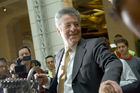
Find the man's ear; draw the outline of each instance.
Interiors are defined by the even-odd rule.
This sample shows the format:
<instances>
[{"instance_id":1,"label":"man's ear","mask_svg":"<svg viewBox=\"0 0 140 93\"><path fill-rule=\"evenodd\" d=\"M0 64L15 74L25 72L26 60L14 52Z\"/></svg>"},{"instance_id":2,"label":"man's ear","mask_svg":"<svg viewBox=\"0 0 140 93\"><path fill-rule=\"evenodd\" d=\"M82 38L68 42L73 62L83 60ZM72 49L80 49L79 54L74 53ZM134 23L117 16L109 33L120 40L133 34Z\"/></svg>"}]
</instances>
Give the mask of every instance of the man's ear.
<instances>
[{"instance_id":1,"label":"man's ear","mask_svg":"<svg viewBox=\"0 0 140 93\"><path fill-rule=\"evenodd\" d=\"M56 28L58 35L61 36L60 29L58 28Z\"/></svg>"}]
</instances>

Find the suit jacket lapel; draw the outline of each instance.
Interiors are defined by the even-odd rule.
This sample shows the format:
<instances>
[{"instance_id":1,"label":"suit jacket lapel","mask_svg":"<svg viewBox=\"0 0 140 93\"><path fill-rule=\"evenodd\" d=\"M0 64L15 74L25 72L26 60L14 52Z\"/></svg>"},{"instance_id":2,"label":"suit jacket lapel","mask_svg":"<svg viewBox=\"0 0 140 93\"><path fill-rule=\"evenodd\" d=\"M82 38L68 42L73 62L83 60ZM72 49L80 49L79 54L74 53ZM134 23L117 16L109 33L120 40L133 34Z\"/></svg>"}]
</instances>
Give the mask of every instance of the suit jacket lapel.
<instances>
[{"instance_id":1,"label":"suit jacket lapel","mask_svg":"<svg viewBox=\"0 0 140 93\"><path fill-rule=\"evenodd\" d=\"M64 48L59 52L58 57L57 55L55 59L56 65L55 63L56 70L56 74L54 78L51 83L51 87L56 86L57 86L57 80L58 70L60 66L64 52Z\"/></svg>"},{"instance_id":2,"label":"suit jacket lapel","mask_svg":"<svg viewBox=\"0 0 140 93\"><path fill-rule=\"evenodd\" d=\"M64 48L63 48L60 53L58 57L57 59L56 57L56 74L58 74L58 70L60 66L63 56L64 52Z\"/></svg>"},{"instance_id":3,"label":"suit jacket lapel","mask_svg":"<svg viewBox=\"0 0 140 93\"><path fill-rule=\"evenodd\" d=\"M82 63L82 60L84 55L86 51L86 49L84 48L86 44L86 41L83 39L81 39L77 46L75 57L73 67L72 77L72 81L73 81L77 74L79 70Z\"/></svg>"}]
</instances>

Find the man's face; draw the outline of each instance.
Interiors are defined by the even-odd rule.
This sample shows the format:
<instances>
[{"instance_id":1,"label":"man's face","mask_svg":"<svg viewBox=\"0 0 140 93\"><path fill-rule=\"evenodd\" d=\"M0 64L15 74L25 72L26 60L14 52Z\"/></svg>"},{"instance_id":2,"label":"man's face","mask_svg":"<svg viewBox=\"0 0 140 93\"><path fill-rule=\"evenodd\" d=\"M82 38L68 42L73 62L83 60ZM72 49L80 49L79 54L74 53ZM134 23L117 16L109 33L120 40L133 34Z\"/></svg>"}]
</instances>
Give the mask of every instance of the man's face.
<instances>
[{"instance_id":1,"label":"man's face","mask_svg":"<svg viewBox=\"0 0 140 93\"><path fill-rule=\"evenodd\" d=\"M7 63L3 62L0 61L0 77L1 77L8 74L8 70Z\"/></svg>"},{"instance_id":2,"label":"man's face","mask_svg":"<svg viewBox=\"0 0 140 93\"><path fill-rule=\"evenodd\" d=\"M126 55L128 52L128 46L123 43L119 42L121 43L117 43L117 48L118 52L122 55Z\"/></svg>"},{"instance_id":3,"label":"man's face","mask_svg":"<svg viewBox=\"0 0 140 93\"><path fill-rule=\"evenodd\" d=\"M27 48L22 48L24 49L19 50L19 58L22 59L23 59L24 56L30 56L30 53ZM30 61L21 61L21 65L25 65L28 71L30 68Z\"/></svg>"},{"instance_id":4,"label":"man's face","mask_svg":"<svg viewBox=\"0 0 140 93\"><path fill-rule=\"evenodd\" d=\"M74 16L64 15L63 17L62 15L60 22L61 20L60 25L59 29L58 27L57 30L58 34L61 35L62 38L64 42L65 46L70 47L75 46L73 45L77 44L81 37L81 28L79 22L78 24L78 20L76 16Z\"/></svg>"},{"instance_id":5,"label":"man's face","mask_svg":"<svg viewBox=\"0 0 140 93\"><path fill-rule=\"evenodd\" d=\"M55 70L54 59L53 57L50 57L45 60L46 61L46 65L49 69L50 70Z\"/></svg>"},{"instance_id":6,"label":"man's face","mask_svg":"<svg viewBox=\"0 0 140 93\"><path fill-rule=\"evenodd\" d=\"M140 0L124 0L124 4L122 5L121 14L123 20L128 27L140 38L140 10L139 12L140 6Z\"/></svg>"}]
</instances>

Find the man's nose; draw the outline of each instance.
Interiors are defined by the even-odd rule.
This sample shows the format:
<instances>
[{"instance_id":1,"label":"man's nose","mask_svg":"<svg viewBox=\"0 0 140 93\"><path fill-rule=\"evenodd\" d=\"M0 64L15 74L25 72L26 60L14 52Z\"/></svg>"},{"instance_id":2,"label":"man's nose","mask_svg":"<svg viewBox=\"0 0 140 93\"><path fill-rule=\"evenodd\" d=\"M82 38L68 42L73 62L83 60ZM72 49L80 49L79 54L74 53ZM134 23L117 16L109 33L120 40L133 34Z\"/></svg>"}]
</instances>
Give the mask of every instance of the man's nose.
<instances>
[{"instance_id":1,"label":"man's nose","mask_svg":"<svg viewBox=\"0 0 140 93\"><path fill-rule=\"evenodd\" d=\"M76 27L74 24L72 24L70 29L71 31L75 31Z\"/></svg>"},{"instance_id":2,"label":"man's nose","mask_svg":"<svg viewBox=\"0 0 140 93\"><path fill-rule=\"evenodd\" d=\"M123 50L122 46L120 49L121 50Z\"/></svg>"}]
</instances>

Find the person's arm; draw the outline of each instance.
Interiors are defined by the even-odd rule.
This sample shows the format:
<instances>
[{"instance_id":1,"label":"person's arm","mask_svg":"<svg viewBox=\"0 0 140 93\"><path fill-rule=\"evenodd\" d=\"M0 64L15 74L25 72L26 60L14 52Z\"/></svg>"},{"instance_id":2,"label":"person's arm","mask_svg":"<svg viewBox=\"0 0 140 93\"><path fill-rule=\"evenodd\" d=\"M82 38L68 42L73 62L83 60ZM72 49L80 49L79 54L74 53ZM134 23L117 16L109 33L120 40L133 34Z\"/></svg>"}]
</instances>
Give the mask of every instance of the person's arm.
<instances>
[{"instance_id":1,"label":"person's arm","mask_svg":"<svg viewBox=\"0 0 140 93\"><path fill-rule=\"evenodd\" d=\"M117 82L109 80L106 81L101 83L99 90L99 93L123 93L121 88L118 84Z\"/></svg>"},{"instance_id":2,"label":"person's arm","mask_svg":"<svg viewBox=\"0 0 140 93\"><path fill-rule=\"evenodd\" d=\"M93 55L96 61L99 66L104 72L103 79L102 77L102 82L100 86L99 93L122 93L122 90L120 86L119 87L120 78L122 71L122 64L119 59L115 56L115 54L108 49L105 44L101 39L98 39L95 44L96 44L93 49ZM110 91L105 91L108 90ZM102 90L104 91L101 91Z\"/></svg>"},{"instance_id":3,"label":"person's arm","mask_svg":"<svg viewBox=\"0 0 140 93\"><path fill-rule=\"evenodd\" d=\"M43 88L49 89L50 87L51 79L53 78L48 77L48 83L46 85L42 85Z\"/></svg>"},{"instance_id":4,"label":"person's arm","mask_svg":"<svg viewBox=\"0 0 140 93\"><path fill-rule=\"evenodd\" d=\"M122 86L123 93L138 93L139 90L140 92L140 81L135 81L137 82L134 82L124 86Z\"/></svg>"},{"instance_id":5,"label":"person's arm","mask_svg":"<svg viewBox=\"0 0 140 93\"><path fill-rule=\"evenodd\" d=\"M102 39L96 39L98 40L94 41L95 44L93 50L93 57L95 58L96 62L98 65L102 70L103 72L104 70L104 76L103 74L102 82L108 80L116 81L119 85L120 79L120 78L122 71L122 63L120 61L113 52L112 52L107 48L105 43L104 43Z\"/></svg>"},{"instance_id":6,"label":"person's arm","mask_svg":"<svg viewBox=\"0 0 140 93\"><path fill-rule=\"evenodd\" d=\"M47 74L42 73L44 74L41 73L41 74L36 73L34 76L36 77L39 83L39 85L41 85L47 88L49 88L51 80L47 75Z\"/></svg>"}]
</instances>

